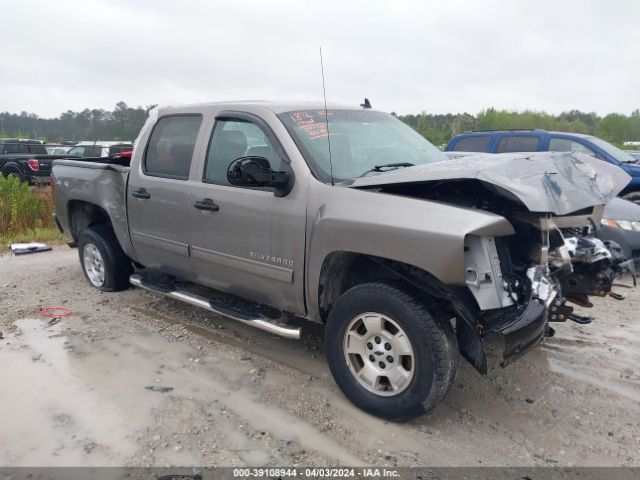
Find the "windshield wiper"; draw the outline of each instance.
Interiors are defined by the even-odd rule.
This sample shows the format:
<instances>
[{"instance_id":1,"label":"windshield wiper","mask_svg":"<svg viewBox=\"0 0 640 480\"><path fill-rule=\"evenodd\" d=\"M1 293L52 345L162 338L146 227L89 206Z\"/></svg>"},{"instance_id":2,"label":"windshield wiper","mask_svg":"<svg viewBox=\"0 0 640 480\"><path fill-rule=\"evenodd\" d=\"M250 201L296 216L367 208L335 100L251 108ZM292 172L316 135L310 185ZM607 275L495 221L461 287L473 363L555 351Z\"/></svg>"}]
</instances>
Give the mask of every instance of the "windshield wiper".
<instances>
[{"instance_id":1,"label":"windshield wiper","mask_svg":"<svg viewBox=\"0 0 640 480\"><path fill-rule=\"evenodd\" d=\"M405 162L401 162L397 163L391 163L380 165L375 165L373 168L366 171L359 176L362 177L373 172L382 172L389 171L386 169L395 169L405 167L410 167L415 165L413 163Z\"/></svg>"}]
</instances>

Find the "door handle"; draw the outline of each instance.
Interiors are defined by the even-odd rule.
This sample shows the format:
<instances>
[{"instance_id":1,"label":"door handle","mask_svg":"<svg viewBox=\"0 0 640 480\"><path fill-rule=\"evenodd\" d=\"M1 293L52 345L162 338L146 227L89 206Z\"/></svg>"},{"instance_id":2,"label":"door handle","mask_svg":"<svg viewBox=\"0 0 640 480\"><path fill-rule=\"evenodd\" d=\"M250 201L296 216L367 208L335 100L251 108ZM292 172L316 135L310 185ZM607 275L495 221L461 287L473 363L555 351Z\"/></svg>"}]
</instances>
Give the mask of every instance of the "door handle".
<instances>
[{"instance_id":1,"label":"door handle","mask_svg":"<svg viewBox=\"0 0 640 480\"><path fill-rule=\"evenodd\" d=\"M219 205L215 204L212 199L206 198L200 201L196 201L194 204L194 207L201 210L212 211L217 211L220 209Z\"/></svg>"},{"instance_id":2,"label":"door handle","mask_svg":"<svg viewBox=\"0 0 640 480\"><path fill-rule=\"evenodd\" d=\"M151 195L147 191L145 188L139 188L139 189L132 191L131 194L133 197L141 199L149 199Z\"/></svg>"}]
</instances>

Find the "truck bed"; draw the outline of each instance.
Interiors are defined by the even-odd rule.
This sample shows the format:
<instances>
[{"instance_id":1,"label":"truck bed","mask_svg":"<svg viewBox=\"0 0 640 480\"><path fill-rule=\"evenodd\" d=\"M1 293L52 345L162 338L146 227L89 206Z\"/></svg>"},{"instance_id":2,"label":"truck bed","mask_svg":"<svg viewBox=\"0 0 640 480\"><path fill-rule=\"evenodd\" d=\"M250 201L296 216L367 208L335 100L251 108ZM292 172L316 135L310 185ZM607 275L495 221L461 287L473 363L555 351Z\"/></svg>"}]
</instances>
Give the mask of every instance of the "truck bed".
<instances>
[{"instance_id":1,"label":"truck bed","mask_svg":"<svg viewBox=\"0 0 640 480\"><path fill-rule=\"evenodd\" d=\"M110 218L117 238L124 251L133 257L133 249L130 242L128 222L126 206L127 202L126 193L128 178L130 168L119 164L79 160L64 159L55 161L53 165L52 176L55 187L56 219L61 229L76 241L78 232L89 225L70 224L70 213L72 209L81 209L86 210L88 214L100 208Z\"/></svg>"},{"instance_id":2,"label":"truck bed","mask_svg":"<svg viewBox=\"0 0 640 480\"><path fill-rule=\"evenodd\" d=\"M130 167L127 165L123 165L119 162L114 160L109 157L80 157L76 159L65 157L66 158L54 160L53 165L66 166L82 168L103 169L101 170L112 169L115 171L124 172L128 172Z\"/></svg>"}]
</instances>

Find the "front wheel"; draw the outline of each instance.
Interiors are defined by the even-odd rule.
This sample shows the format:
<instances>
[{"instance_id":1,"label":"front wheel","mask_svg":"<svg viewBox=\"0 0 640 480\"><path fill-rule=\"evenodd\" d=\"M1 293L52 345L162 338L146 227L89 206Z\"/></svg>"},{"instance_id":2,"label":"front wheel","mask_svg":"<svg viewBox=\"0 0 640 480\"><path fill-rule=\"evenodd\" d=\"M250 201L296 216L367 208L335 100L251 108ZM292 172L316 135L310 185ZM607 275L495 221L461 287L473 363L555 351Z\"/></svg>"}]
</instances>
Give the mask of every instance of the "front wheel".
<instances>
[{"instance_id":1,"label":"front wheel","mask_svg":"<svg viewBox=\"0 0 640 480\"><path fill-rule=\"evenodd\" d=\"M377 416L398 421L410 419L434 408L444 397L450 388L457 368L457 343L452 326L445 318L432 314L424 303L395 285L380 283L368 283L354 287L341 296L330 312L325 331L325 348L329 366L336 382L344 393L355 405Z\"/></svg>"},{"instance_id":2,"label":"front wheel","mask_svg":"<svg viewBox=\"0 0 640 480\"><path fill-rule=\"evenodd\" d=\"M81 265L85 276L91 285L103 291L120 291L129 287L129 277L133 270L131 262L120 246L110 227L103 225L99 225L82 231L78 239L78 246Z\"/></svg>"}]
</instances>

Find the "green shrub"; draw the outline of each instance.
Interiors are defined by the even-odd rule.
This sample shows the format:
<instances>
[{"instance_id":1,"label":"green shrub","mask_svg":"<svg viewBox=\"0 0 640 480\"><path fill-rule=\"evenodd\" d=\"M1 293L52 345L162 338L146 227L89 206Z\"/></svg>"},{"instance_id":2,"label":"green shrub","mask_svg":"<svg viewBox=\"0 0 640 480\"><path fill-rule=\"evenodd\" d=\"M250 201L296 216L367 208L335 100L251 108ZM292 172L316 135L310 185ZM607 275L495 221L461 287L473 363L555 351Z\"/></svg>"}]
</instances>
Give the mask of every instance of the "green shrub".
<instances>
[{"instance_id":1,"label":"green shrub","mask_svg":"<svg viewBox=\"0 0 640 480\"><path fill-rule=\"evenodd\" d=\"M25 234L31 231L39 231L54 228L52 217L53 205L49 188L33 188L13 176L5 177L0 174L0 237L7 238Z\"/></svg>"}]
</instances>

